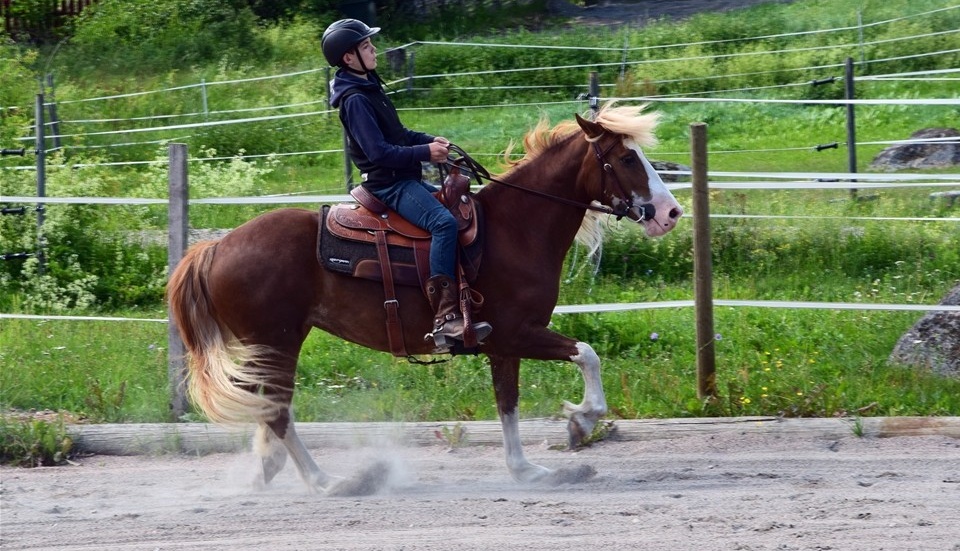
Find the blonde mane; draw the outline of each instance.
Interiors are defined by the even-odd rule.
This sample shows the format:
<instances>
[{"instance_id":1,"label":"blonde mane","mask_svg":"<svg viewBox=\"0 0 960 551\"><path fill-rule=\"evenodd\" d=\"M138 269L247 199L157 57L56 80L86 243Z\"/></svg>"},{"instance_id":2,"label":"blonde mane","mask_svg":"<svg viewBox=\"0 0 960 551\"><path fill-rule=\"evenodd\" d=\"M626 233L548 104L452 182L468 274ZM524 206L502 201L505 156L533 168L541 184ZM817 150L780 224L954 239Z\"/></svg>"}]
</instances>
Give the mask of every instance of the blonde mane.
<instances>
[{"instance_id":1,"label":"blonde mane","mask_svg":"<svg viewBox=\"0 0 960 551\"><path fill-rule=\"evenodd\" d=\"M659 112L643 113L647 104L618 106L612 101L603 105L594 120L609 132L620 135L632 140L642 147L651 147L657 144L654 130L659 121ZM503 161L509 167L504 177L527 162L539 156L552 146L583 132L575 120L562 121L551 128L547 119L542 117L536 126L523 137L525 156L516 160L511 160L510 156L514 143L510 143L503 155ZM602 213L591 210L587 210L575 240L585 247L589 256L598 268L605 230Z\"/></svg>"},{"instance_id":2,"label":"blonde mane","mask_svg":"<svg viewBox=\"0 0 960 551\"><path fill-rule=\"evenodd\" d=\"M653 132L659 120L659 113L642 113L647 104L617 106L612 100L602 106L594 121L610 132L621 135L636 142L640 146L647 147L656 146L657 140ZM540 155L552 146L582 131L575 120L565 120L550 128L549 120L542 116L537 125L524 136L523 141L525 156L516 160L510 160L509 157L515 144L511 141L503 155L504 163L513 168Z\"/></svg>"}]
</instances>

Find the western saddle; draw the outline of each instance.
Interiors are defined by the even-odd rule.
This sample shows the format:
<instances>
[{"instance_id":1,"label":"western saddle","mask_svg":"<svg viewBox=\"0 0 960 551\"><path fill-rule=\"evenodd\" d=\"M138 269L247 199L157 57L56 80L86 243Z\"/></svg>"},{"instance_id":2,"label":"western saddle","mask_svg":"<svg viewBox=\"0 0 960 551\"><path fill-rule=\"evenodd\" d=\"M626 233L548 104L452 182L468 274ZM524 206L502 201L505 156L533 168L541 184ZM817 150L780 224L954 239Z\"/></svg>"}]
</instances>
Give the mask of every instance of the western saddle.
<instances>
[{"instance_id":1,"label":"western saddle","mask_svg":"<svg viewBox=\"0 0 960 551\"><path fill-rule=\"evenodd\" d=\"M431 233L414 225L389 208L361 185L349 192L357 202L322 207L318 243L318 261L328 269L353 276L383 282L387 316L386 327L391 354L409 358L404 341L395 285L419 286L422 291L430 274L429 257ZM466 327L471 327L471 315L482 306L482 296L468 286L476 277L482 254L483 236L480 206L470 193L470 178L463 174L459 164L453 164L436 196L456 218L459 230L458 279L460 294L460 307ZM462 349L455 351L472 353L479 344L473 331L465 331Z\"/></svg>"}]
</instances>

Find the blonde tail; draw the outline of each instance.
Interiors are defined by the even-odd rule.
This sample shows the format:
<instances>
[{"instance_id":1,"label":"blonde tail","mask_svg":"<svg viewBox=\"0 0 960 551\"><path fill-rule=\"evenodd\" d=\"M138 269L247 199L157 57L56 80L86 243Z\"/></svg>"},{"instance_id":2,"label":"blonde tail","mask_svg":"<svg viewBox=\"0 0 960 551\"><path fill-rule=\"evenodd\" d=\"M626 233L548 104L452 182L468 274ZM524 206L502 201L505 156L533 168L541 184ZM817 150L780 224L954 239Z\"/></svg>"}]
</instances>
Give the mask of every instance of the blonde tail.
<instances>
[{"instance_id":1,"label":"blonde tail","mask_svg":"<svg viewBox=\"0 0 960 551\"><path fill-rule=\"evenodd\" d=\"M261 347L245 346L218 320L209 295L208 275L218 241L207 241L196 244L189 250L171 275L167 287L167 297L171 314L171 322L175 323L188 352L188 366L189 374L188 389L191 399L212 422L233 423L271 419L284 407L261 392L270 385L268 367L263 363L267 352Z\"/></svg>"}]
</instances>

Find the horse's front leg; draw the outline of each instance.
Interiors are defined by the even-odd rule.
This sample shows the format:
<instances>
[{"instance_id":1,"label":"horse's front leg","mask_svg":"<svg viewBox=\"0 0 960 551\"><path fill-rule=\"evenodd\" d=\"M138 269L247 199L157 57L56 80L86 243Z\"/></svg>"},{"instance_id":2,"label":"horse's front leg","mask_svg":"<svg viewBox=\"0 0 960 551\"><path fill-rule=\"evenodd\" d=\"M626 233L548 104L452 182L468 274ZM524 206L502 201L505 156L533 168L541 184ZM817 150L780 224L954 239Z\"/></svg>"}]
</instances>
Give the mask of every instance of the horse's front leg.
<instances>
[{"instance_id":1,"label":"horse's front leg","mask_svg":"<svg viewBox=\"0 0 960 551\"><path fill-rule=\"evenodd\" d=\"M579 405L575 405L568 401L564 401L564 411L569 420L568 425L569 448L575 448L579 446L591 435L596 424L607 412L607 407L600 374L600 359L591 346L579 341L576 346L579 353L569 359L579 366L584 379L584 396L582 401Z\"/></svg>"},{"instance_id":2,"label":"horse's front leg","mask_svg":"<svg viewBox=\"0 0 960 551\"><path fill-rule=\"evenodd\" d=\"M505 357L490 355L491 367L499 416L501 421L507 466L513 478L519 482L538 482L550 484L577 483L587 480L596 473L592 466L584 465L573 468L564 468L552 470L529 461L524 454L519 431L519 373L520 359L516 357Z\"/></svg>"},{"instance_id":3,"label":"horse's front leg","mask_svg":"<svg viewBox=\"0 0 960 551\"><path fill-rule=\"evenodd\" d=\"M552 474L551 470L528 461L524 454L519 431L519 414L518 410L519 394L519 373L520 359L516 357L503 357L490 355L491 369L498 412L501 422L504 448L508 470L514 479L519 482L534 482L542 479Z\"/></svg>"}]
</instances>

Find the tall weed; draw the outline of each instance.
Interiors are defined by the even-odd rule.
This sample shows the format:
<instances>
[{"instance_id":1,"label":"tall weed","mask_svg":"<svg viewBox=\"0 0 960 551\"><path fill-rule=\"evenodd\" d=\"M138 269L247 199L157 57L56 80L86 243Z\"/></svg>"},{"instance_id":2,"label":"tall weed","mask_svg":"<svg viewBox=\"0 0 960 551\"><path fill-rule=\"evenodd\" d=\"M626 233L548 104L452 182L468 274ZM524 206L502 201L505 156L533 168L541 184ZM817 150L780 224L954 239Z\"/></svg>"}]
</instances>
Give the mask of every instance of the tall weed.
<instances>
[{"instance_id":1,"label":"tall weed","mask_svg":"<svg viewBox=\"0 0 960 551\"><path fill-rule=\"evenodd\" d=\"M62 418L55 423L39 420L17 420L0 414L0 463L26 467L34 467L60 465L68 460L73 450L73 442L66 432Z\"/></svg>"}]
</instances>

